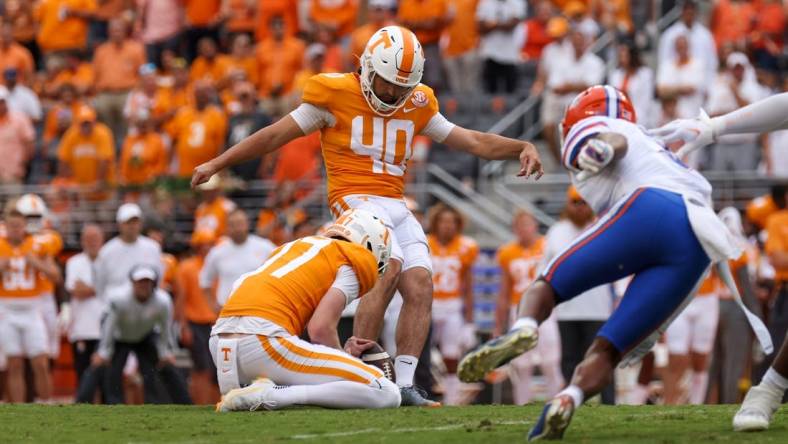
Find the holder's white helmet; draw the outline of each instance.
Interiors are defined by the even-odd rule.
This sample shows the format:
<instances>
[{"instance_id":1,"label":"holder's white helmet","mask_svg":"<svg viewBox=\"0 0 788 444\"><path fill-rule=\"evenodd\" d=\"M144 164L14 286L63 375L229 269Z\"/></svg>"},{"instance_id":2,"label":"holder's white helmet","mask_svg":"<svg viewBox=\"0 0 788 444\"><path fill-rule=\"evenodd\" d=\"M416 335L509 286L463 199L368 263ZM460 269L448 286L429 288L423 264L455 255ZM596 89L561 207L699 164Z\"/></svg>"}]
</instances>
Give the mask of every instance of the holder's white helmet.
<instances>
[{"instance_id":1,"label":"holder's white helmet","mask_svg":"<svg viewBox=\"0 0 788 444\"><path fill-rule=\"evenodd\" d=\"M384 273L391 254L391 239L388 229L380 218L374 216L371 212L360 209L351 209L346 211L332 224L323 230L322 235L328 237L340 237L362 246L372 252L377 263L379 275Z\"/></svg>"},{"instance_id":2,"label":"holder's white helmet","mask_svg":"<svg viewBox=\"0 0 788 444\"><path fill-rule=\"evenodd\" d=\"M404 27L396 26L387 26L375 32L368 42L360 60L360 81L363 94L370 107L379 115L388 116L392 114L403 105L413 90L420 82L422 77L425 59L421 45L414 33ZM407 89L395 103L387 103L377 97L372 87L375 76L379 76L390 83Z\"/></svg>"},{"instance_id":3,"label":"holder's white helmet","mask_svg":"<svg viewBox=\"0 0 788 444\"><path fill-rule=\"evenodd\" d=\"M37 233L44 228L44 219L46 218L48 210L46 204L42 198L38 195L29 193L21 196L16 203L16 210L25 216L27 222L26 227L26 232L33 234Z\"/></svg>"}]
</instances>

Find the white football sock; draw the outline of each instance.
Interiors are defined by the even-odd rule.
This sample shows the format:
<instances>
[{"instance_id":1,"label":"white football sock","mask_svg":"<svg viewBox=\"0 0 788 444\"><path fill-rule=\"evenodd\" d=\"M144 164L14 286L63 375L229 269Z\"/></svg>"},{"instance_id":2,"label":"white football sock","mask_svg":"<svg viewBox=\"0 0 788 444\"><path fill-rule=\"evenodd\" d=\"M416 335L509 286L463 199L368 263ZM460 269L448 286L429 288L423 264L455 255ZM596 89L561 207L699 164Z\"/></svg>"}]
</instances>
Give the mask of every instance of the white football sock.
<instances>
[{"instance_id":1,"label":"white football sock","mask_svg":"<svg viewBox=\"0 0 788 444\"><path fill-rule=\"evenodd\" d=\"M275 410L294 405L307 405L343 409L358 408L362 409L395 407L399 406L399 391L394 384L384 378L379 378L380 388L370 386L360 383L348 381L339 381L316 385L278 386L266 394L267 401L264 405L270 409Z\"/></svg>"},{"instance_id":2,"label":"white football sock","mask_svg":"<svg viewBox=\"0 0 788 444\"><path fill-rule=\"evenodd\" d=\"M692 372L689 393L689 403L695 405L699 405L704 403L708 386L708 381L709 377L708 372L704 371L705 372Z\"/></svg>"},{"instance_id":3,"label":"white football sock","mask_svg":"<svg viewBox=\"0 0 788 444\"><path fill-rule=\"evenodd\" d=\"M518 330L525 327L531 327L535 329L538 329L538 324L534 318L530 317L523 317L517 319L511 327L509 331L513 331Z\"/></svg>"},{"instance_id":4,"label":"white football sock","mask_svg":"<svg viewBox=\"0 0 788 444\"><path fill-rule=\"evenodd\" d=\"M413 385L415 371L419 361L417 357L408 355L398 355L395 360L395 366L396 382L399 387L408 387Z\"/></svg>"},{"instance_id":5,"label":"white football sock","mask_svg":"<svg viewBox=\"0 0 788 444\"><path fill-rule=\"evenodd\" d=\"M776 371L773 367L769 367L760 384L781 392L785 392L788 388L788 378L787 378Z\"/></svg>"},{"instance_id":6,"label":"white football sock","mask_svg":"<svg viewBox=\"0 0 788 444\"><path fill-rule=\"evenodd\" d=\"M584 395L581 389L574 385L570 385L567 387L558 394L558 396L564 395L568 395L573 399L575 407L579 407L583 403L584 399Z\"/></svg>"}]
</instances>

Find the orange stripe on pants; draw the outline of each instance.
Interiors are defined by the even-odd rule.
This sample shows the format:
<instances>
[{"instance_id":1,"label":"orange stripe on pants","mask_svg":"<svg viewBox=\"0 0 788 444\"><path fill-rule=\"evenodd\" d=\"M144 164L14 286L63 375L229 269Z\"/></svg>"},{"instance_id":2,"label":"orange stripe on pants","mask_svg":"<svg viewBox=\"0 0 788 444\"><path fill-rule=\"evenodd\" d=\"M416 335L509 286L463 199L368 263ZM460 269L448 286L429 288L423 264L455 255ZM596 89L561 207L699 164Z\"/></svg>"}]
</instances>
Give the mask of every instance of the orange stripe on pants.
<instances>
[{"instance_id":1,"label":"orange stripe on pants","mask_svg":"<svg viewBox=\"0 0 788 444\"><path fill-rule=\"evenodd\" d=\"M373 378L379 378L384 376L382 372L355 359L346 356L317 352L305 349L291 342L284 338L276 338L280 345L282 345L293 353L306 358L324 360L338 362L355 367L366 373L370 373Z\"/></svg>"},{"instance_id":2,"label":"orange stripe on pants","mask_svg":"<svg viewBox=\"0 0 788 444\"><path fill-rule=\"evenodd\" d=\"M289 360L278 352L271 343L269 338L264 336L257 336L265 352L279 365L288 370L298 373L325 375L337 377L342 379L365 384L370 384L371 380L366 379L352 372L340 369L329 367L322 367L310 366L296 363Z\"/></svg>"}]
</instances>

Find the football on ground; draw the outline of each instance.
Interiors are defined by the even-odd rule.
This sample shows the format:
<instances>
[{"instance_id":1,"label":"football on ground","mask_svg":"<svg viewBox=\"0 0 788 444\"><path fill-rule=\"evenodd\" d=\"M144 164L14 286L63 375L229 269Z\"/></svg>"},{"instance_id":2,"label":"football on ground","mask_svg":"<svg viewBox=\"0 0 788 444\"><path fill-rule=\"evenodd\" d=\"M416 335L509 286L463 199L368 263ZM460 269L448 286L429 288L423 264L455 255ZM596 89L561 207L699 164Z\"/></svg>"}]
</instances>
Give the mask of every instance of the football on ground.
<instances>
[{"instance_id":1,"label":"football on ground","mask_svg":"<svg viewBox=\"0 0 788 444\"><path fill-rule=\"evenodd\" d=\"M373 344L375 345L363 353L359 358L366 364L374 366L380 369L388 379L395 383L396 377L393 361L388 353L378 344Z\"/></svg>"},{"instance_id":2,"label":"football on ground","mask_svg":"<svg viewBox=\"0 0 788 444\"><path fill-rule=\"evenodd\" d=\"M411 408L343 411L307 408L281 411L247 412L219 415L210 407L169 406L104 406L82 405L49 406L35 405L0 405L0 434L2 442L102 443L156 442L169 443L354 443L412 443L416 444L501 443L511 444L525 442L525 434L540 413L542 404L523 406L496 406L447 407L436 409ZM731 419L738 406L733 405L664 407L660 406L585 406L577 411L563 442L572 443L748 443L788 443L788 410L782 409L776 413L770 430L758 433L736 433L731 430Z\"/></svg>"}]
</instances>

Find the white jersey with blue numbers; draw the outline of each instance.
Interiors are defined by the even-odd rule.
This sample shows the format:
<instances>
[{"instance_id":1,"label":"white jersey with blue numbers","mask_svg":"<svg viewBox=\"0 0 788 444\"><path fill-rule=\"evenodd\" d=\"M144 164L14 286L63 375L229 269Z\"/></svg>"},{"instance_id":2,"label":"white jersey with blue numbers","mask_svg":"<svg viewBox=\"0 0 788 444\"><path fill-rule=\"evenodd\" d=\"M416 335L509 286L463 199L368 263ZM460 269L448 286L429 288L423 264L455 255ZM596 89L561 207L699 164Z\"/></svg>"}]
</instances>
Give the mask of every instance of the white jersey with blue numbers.
<instances>
[{"instance_id":1,"label":"white jersey with blue numbers","mask_svg":"<svg viewBox=\"0 0 788 444\"><path fill-rule=\"evenodd\" d=\"M702 175L685 165L671 152L651 137L640 127L628 121L600 116L594 116L582 120L574 125L566 138L562 148L562 164L572 172L572 181L580 194L589 204L597 214L604 212L620 200L628 196L638 188L651 187L669 190L690 197L700 198L703 203L710 203L712 187ZM626 137L628 146L626 155L610 164L598 174L582 180L577 180L577 174L581 171L577 165L576 159L583 146L590 138L608 132L614 132Z\"/></svg>"}]
</instances>

